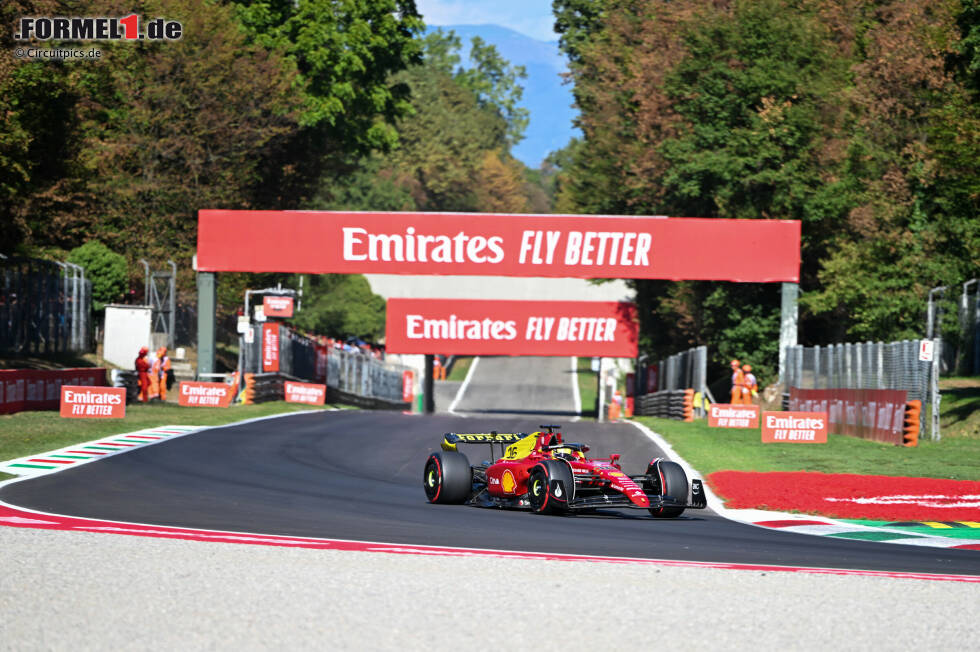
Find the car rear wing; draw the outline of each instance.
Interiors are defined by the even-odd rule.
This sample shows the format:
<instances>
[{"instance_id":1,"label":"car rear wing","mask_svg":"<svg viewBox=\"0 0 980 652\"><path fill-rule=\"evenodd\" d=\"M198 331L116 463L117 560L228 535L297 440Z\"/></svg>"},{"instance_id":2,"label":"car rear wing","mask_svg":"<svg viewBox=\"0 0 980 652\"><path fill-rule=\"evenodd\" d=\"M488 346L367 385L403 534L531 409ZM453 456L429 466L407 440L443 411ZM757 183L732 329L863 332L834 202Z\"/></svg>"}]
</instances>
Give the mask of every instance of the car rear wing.
<instances>
[{"instance_id":1,"label":"car rear wing","mask_svg":"<svg viewBox=\"0 0 980 652\"><path fill-rule=\"evenodd\" d=\"M503 450L503 445L516 443L528 436L528 433L499 433L492 431L488 433L446 433L441 446L443 450L452 451L457 450L457 444L489 444L491 445L499 443Z\"/></svg>"}]
</instances>

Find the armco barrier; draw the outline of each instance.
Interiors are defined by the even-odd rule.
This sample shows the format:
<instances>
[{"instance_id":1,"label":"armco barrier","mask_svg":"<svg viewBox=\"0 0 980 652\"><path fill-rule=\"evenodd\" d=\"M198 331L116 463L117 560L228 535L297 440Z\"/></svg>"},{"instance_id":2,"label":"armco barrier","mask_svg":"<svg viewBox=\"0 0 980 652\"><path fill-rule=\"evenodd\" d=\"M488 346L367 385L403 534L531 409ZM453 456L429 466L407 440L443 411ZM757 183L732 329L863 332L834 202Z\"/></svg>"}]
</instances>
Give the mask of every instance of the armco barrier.
<instances>
[{"instance_id":1,"label":"armco barrier","mask_svg":"<svg viewBox=\"0 0 980 652\"><path fill-rule=\"evenodd\" d=\"M102 368L71 368L54 370L28 370L22 369L0 370L0 414L10 414L22 411L45 410L58 410L60 405L60 389L62 385L106 386L106 370Z\"/></svg>"},{"instance_id":2,"label":"armco barrier","mask_svg":"<svg viewBox=\"0 0 980 652\"><path fill-rule=\"evenodd\" d=\"M305 381L286 374L270 373L266 374L245 374L245 379L244 403L248 404L279 400L284 400L284 381L289 380L299 382ZM380 409L407 410L411 409L411 403L379 397L364 396L337 388L327 386L326 402L347 404L369 409Z\"/></svg>"},{"instance_id":3,"label":"armco barrier","mask_svg":"<svg viewBox=\"0 0 980 652\"><path fill-rule=\"evenodd\" d=\"M665 390L644 395L637 398L635 404L637 409L636 414L644 416L651 416L681 420L693 421L693 413L692 406L694 389L681 389L679 390Z\"/></svg>"}]
</instances>

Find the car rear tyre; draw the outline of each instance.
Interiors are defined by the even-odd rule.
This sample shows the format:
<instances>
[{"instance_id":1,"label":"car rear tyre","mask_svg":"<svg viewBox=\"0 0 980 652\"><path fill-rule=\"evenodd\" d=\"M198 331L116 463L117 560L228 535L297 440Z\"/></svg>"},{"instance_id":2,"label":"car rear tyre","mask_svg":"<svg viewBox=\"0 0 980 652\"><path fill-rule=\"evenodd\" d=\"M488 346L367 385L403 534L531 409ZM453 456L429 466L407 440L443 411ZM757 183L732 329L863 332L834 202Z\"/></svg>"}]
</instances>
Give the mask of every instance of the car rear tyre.
<instances>
[{"instance_id":1,"label":"car rear tyre","mask_svg":"<svg viewBox=\"0 0 980 652\"><path fill-rule=\"evenodd\" d=\"M574 478L571 468L568 463L557 460L548 460L533 468L528 480L528 498L532 511L543 514L559 514L566 513L569 509L568 505L574 497Z\"/></svg>"},{"instance_id":2,"label":"car rear tyre","mask_svg":"<svg viewBox=\"0 0 980 652\"><path fill-rule=\"evenodd\" d=\"M448 504L458 504L463 502L470 496L472 489L472 469L465 455L457 451L444 451L431 454L425 464L423 475L423 486L429 503Z\"/></svg>"},{"instance_id":3,"label":"car rear tyre","mask_svg":"<svg viewBox=\"0 0 980 652\"><path fill-rule=\"evenodd\" d=\"M688 479L682 467L676 463L667 460L657 459L648 466L647 475L655 479L652 483L662 496L671 498L686 505L688 498ZM662 507L652 508L648 510L655 518L675 518L679 516L685 511L684 507Z\"/></svg>"}]
</instances>

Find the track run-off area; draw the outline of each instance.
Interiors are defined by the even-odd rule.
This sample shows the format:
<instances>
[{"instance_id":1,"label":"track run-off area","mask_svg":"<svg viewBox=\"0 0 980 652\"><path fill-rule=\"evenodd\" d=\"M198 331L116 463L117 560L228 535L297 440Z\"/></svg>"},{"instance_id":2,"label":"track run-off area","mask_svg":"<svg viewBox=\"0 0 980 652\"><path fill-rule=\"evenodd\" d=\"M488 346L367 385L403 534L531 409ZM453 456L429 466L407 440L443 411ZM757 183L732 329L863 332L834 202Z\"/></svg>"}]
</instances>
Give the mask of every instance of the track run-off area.
<instances>
[{"instance_id":1,"label":"track run-off area","mask_svg":"<svg viewBox=\"0 0 980 652\"><path fill-rule=\"evenodd\" d=\"M537 619L514 616L542 608L559 610L551 618L595 623L575 636L580 643L613 640L617 645L650 643L650 634L674 635L685 644L815 647L835 643L896 650L909 637L967 647L980 643L975 626L980 597L980 552L838 539L771 530L731 521L709 510L689 510L679 519L661 520L633 510L555 517L513 511L427 504L421 485L422 464L445 432L530 431L542 423L562 423L566 440L587 443L596 457L620 452L626 473L641 473L650 459L665 453L634 424L575 421L568 358L541 363L556 380L528 400L535 359L522 359L517 368L500 359L482 359L452 413L423 416L381 411L315 411L180 434L58 471L0 485L0 524L0 596L6 645L64 649L98 633L98 644L185 645L221 648L333 642L342 648L413 648L479 644L500 622L479 623L476 614L501 607L509 633L526 637L542 636ZM472 463L487 458L486 446L465 448ZM96 626L105 610L114 613L115 629ZM543 637L541 649L568 648L560 639ZM931 614L910 619L909 612L925 608ZM39 613L50 627L37 631Z\"/></svg>"}]
</instances>

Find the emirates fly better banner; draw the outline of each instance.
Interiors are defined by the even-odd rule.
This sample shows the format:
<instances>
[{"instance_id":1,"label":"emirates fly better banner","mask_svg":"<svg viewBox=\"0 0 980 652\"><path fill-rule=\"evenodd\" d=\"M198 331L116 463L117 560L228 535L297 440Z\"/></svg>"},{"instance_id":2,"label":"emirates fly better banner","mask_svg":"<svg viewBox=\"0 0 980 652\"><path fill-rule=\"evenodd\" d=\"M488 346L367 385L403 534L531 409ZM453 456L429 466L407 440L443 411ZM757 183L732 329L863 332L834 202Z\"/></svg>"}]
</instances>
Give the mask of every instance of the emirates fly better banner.
<instances>
[{"instance_id":1,"label":"emirates fly better banner","mask_svg":"<svg viewBox=\"0 0 980 652\"><path fill-rule=\"evenodd\" d=\"M631 303L611 302L475 300L465 302L447 299L389 299L387 304L386 349L392 353L433 353L444 354L636 357L638 328L635 306Z\"/></svg>"},{"instance_id":2,"label":"emirates fly better banner","mask_svg":"<svg viewBox=\"0 0 980 652\"><path fill-rule=\"evenodd\" d=\"M200 210L197 259L200 272L234 271L314 273L377 273L431 275L490 275L530 277L612 278L762 282L798 282L800 261L800 225L799 221L648 217L557 215Z\"/></svg>"}]
</instances>

